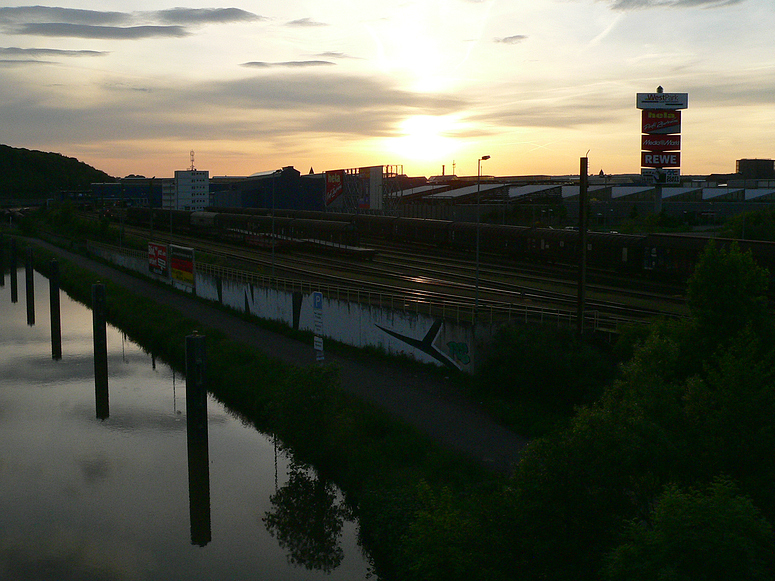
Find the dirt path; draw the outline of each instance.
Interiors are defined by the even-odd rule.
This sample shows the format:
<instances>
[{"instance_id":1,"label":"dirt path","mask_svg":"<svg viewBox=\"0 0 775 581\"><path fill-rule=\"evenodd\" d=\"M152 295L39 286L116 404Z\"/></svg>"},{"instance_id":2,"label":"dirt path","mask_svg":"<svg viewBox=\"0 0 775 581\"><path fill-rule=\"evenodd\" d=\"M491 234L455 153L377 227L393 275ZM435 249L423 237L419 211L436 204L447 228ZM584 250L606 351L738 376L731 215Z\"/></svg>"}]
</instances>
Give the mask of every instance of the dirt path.
<instances>
[{"instance_id":1,"label":"dirt path","mask_svg":"<svg viewBox=\"0 0 775 581\"><path fill-rule=\"evenodd\" d=\"M494 470L508 471L516 462L527 440L496 423L473 404L455 395L452 386L436 375L387 363L381 360L357 359L335 354L326 353L326 361L340 367L342 387L366 401L373 403L411 424L445 447L459 452ZM100 280L110 280L133 292L173 308L208 327L221 331L236 340L252 346L289 364L304 366L315 364L312 346L267 330L209 305L204 302L125 273L106 265L35 239L33 243L39 245L84 269L94 272Z\"/></svg>"}]
</instances>

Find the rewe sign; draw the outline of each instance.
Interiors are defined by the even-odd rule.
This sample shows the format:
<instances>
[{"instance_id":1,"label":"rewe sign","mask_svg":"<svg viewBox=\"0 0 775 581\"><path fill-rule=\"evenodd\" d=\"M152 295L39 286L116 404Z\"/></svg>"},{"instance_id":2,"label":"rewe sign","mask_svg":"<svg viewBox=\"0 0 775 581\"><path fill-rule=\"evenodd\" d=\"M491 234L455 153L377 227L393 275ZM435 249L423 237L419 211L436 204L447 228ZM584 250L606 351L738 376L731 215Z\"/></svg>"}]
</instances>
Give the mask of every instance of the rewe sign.
<instances>
[{"instance_id":1,"label":"rewe sign","mask_svg":"<svg viewBox=\"0 0 775 581\"><path fill-rule=\"evenodd\" d=\"M641 167L647 168L680 167L680 152L642 152L641 157Z\"/></svg>"}]
</instances>

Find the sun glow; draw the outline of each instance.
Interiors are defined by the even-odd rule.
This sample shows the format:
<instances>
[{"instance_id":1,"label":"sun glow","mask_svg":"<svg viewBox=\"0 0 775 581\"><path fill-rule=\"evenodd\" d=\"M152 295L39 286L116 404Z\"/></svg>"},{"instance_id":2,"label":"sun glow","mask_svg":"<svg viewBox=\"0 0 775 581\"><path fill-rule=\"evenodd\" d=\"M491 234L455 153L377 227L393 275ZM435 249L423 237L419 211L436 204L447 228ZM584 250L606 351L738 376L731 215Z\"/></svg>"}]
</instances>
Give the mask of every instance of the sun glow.
<instances>
[{"instance_id":1,"label":"sun glow","mask_svg":"<svg viewBox=\"0 0 775 581\"><path fill-rule=\"evenodd\" d=\"M404 159L422 161L435 161L449 158L460 148L460 141L452 135L457 130L458 122L453 116L414 116L406 119L402 122L399 132L400 136L389 139L388 146L390 150L399 155Z\"/></svg>"}]
</instances>

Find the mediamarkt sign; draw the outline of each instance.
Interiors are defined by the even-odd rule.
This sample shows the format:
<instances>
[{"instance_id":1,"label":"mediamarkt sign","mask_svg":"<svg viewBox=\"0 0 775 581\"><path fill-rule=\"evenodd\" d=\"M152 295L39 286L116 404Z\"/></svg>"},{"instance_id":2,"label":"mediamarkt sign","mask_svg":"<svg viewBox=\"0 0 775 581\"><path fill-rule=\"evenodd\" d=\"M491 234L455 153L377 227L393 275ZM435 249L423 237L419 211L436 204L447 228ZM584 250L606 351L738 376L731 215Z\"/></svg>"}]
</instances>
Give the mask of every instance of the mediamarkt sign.
<instances>
[{"instance_id":1,"label":"mediamarkt sign","mask_svg":"<svg viewBox=\"0 0 775 581\"><path fill-rule=\"evenodd\" d=\"M637 93L636 105L638 109L684 109L688 108L688 93Z\"/></svg>"},{"instance_id":2,"label":"mediamarkt sign","mask_svg":"<svg viewBox=\"0 0 775 581\"><path fill-rule=\"evenodd\" d=\"M681 144L681 139L680 135L642 135L642 150L655 152L670 151L676 151L680 150Z\"/></svg>"}]
</instances>

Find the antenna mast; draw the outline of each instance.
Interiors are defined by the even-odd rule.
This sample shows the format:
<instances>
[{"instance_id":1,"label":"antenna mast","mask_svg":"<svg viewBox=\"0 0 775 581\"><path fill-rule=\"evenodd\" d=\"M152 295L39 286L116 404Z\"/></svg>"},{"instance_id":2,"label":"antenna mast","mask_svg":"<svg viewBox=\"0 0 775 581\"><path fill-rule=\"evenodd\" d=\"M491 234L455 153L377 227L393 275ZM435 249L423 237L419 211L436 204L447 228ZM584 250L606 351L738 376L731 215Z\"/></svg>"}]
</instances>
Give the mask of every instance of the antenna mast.
<instances>
[{"instance_id":1,"label":"antenna mast","mask_svg":"<svg viewBox=\"0 0 775 581\"><path fill-rule=\"evenodd\" d=\"M190 153L191 166L190 169L192 172L195 171L194 158L195 153L194 150L191 150Z\"/></svg>"}]
</instances>

